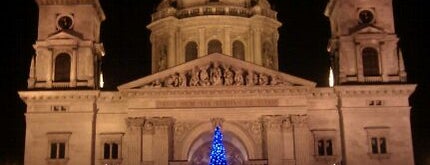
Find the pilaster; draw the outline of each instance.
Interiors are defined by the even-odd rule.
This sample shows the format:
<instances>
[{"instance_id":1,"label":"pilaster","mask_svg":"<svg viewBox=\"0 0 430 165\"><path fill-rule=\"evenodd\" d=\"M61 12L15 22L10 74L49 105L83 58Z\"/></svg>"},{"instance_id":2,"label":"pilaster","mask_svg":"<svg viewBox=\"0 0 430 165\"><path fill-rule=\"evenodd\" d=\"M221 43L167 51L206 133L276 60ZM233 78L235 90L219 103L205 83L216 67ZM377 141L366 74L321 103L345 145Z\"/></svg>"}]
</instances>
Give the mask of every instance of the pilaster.
<instances>
[{"instance_id":1,"label":"pilaster","mask_svg":"<svg viewBox=\"0 0 430 165\"><path fill-rule=\"evenodd\" d=\"M222 53L230 56L232 56L233 55L232 50L232 46L231 39L230 34L231 36L231 29L228 27L225 28L224 45L223 43L224 47L224 51L226 51Z\"/></svg>"},{"instance_id":2,"label":"pilaster","mask_svg":"<svg viewBox=\"0 0 430 165\"><path fill-rule=\"evenodd\" d=\"M124 156L124 160L125 164L130 165L140 165L141 159L142 161L141 154L141 146L142 138L141 140L142 128L143 124L145 120L144 118L129 118L126 120L127 124L127 131L124 138L125 138L125 151L127 152Z\"/></svg>"},{"instance_id":3,"label":"pilaster","mask_svg":"<svg viewBox=\"0 0 430 165\"><path fill-rule=\"evenodd\" d=\"M171 30L169 33L168 46L168 55L167 59L168 64L168 68L170 68L176 65L175 63L176 59L175 52L176 52L175 48L176 42L175 44L176 35L175 30Z\"/></svg>"},{"instance_id":4,"label":"pilaster","mask_svg":"<svg viewBox=\"0 0 430 165\"><path fill-rule=\"evenodd\" d=\"M170 140L172 126L173 124L173 119L171 118L166 118L162 117L164 118L153 118L147 119L154 124L154 132L152 148L153 151L154 165L167 165L169 161L171 153L170 148L171 138Z\"/></svg>"},{"instance_id":5,"label":"pilaster","mask_svg":"<svg viewBox=\"0 0 430 165\"><path fill-rule=\"evenodd\" d=\"M254 37L253 35L254 45L254 59L253 59L255 64L260 65L262 65L262 61L261 48L262 47L261 42L261 29L259 28L254 28L253 31Z\"/></svg>"},{"instance_id":6,"label":"pilaster","mask_svg":"<svg viewBox=\"0 0 430 165\"><path fill-rule=\"evenodd\" d=\"M286 165L295 165L295 160L294 155L295 149L294 145L294 141L293 126L291 122L291 118L287 117L286 116L282 122L281 128L282 130L283 146L284 150L283 157L283 164Z\"/></svg>"},{"instance_id":7,"label":"pilaster","mask_svg":"<svg viewBox=\"0 0 430 165\"><path fill-rule=\"evenodd\" d=\"M294 134L294 141L295 155L296 165L306 165L310 164L311 161L310 157L311 153L310 148L312 148L308 145L312 144L309 142L311 141L310 136L310 132L308 128L308 116L306 115L292 115L291 118L291 123L293 124Z\"/></svg>"},{"instance_id":8,"label":"pilaster","mask_svg":"<svg viewBox=\"0 0 430 165\"><path fill-rule=\"evenodd\" d=\"M205 29L203 28L199 28L199 39L198 50L199 54L198 52L198 57L202 57L202 56L206 55L206 49L205 34Z\"/></svg>"},{"instance_id":9,"label":"pilaster","mask_svg":"<svg viewBox=\"0 0 430 165\"><path fill-rule=\"evenodd\" d=\"M267 148L267 154L268 164L272 164L279 165L283 164L283 152L284 152L281 146L283 146L282 130L281 129L282 123L285 118L284 116L265 116L263 117L263 121L265 132L265 136Z\"/></svg>"},{"instance_id":10,"label":"pilaster","mask_svg":"<svg viewBox=\"0 0 430 165\"><path fill-rule=\"evenodd\" d=\"M70 87L76 87L77 83L77 54L78 56L77 51L75 47L72 51L71 64L70 81Z\"/></svg>"}]
</instances>

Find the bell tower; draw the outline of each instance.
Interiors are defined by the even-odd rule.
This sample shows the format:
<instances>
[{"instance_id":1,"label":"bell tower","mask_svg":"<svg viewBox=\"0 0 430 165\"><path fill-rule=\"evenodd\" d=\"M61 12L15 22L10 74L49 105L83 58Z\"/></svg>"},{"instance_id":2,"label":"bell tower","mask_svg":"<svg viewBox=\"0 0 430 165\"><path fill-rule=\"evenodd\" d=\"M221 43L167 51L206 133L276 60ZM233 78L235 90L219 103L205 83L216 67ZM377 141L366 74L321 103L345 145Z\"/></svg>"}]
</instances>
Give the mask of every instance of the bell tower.
<instances>
[{"instance_id":1,"label":"bell tower","mask_svg":"<svg viewBox=\"0 0 430 165\"><path fill-rule=\"evenodd\" d=\"M330 0L324 15L330 17L332 37L327 50L332 54L332 64L335 72L336 84L356 84L399 83L406 82L406 74L402 54L397 44L399 39L396 34L395 30L393 14L392 0L382 0L378 1L362 0Z\"/></svg>"},{"instance_id":2,"label":"bell tower","mask_svg":"<svg viewBox=\"0 0 430 165\"><path fill-rule=\"evenodd\" d=\"M28 89L53 89L82 88L97 89L99 79L101 58L104 54L104 49L102 44L99 39L101 22L106 18L98 0L36 0L39 7L39 17L38 38L36 42L33 46L36 53L32 59L28 84Z\"/></svg>"}]
</instances>

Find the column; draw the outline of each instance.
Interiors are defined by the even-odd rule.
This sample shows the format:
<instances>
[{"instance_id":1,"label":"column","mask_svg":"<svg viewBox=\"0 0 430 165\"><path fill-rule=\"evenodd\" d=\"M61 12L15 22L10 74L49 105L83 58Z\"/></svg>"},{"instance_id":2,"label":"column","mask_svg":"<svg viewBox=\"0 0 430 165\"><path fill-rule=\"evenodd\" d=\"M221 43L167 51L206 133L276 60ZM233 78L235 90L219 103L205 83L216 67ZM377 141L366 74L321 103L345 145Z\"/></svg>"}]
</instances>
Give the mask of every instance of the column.
<instances>
[{"instance_id":1,"label":"column","mask_svg":"<svg viewBox=\"0 0 430 165\"><path fill-rule=\"evenodd\" d=\"M158 68L159 68L158 64L158 60L160 59L157 59L158 55L156 53L156 46L155 42L156 44L155 38L153 34L152 33L150 37L151 47L151 51L152 57L151 55L152 66L151 64L152 69L152 73L155 73L159 71Z\"/></svg>"},{"instance_id":2,"label":"column","mask_svg":"<svg viewBox=\"0 0 430 165\"><path fill-rule=\"evenodd\" d=\"M70 87L76 87L77 83L77 53L78 55L76 48L74 48L72 52L71 62L70 83Z\"/></svg>"},{"instance_id":3,"label":"column","mask_svg":"<svg viewBox=\"0 0 430 165\"><path fill-rule=\"evenodd\" d=\"M355 63L356 68L356 72L358 77L357 76L357 81L362 82L364 82L365 78L364 80L364 72L363 67L362 54L360 48L360 43L357 43L353 46L355 46L356 55L355 59L356 57L356 65Z\"/></svg>"},{"instance_id":4,"label":"column","mask_svg":"<svg viewBox=\"0 0 430 165\"><path fill-rule=\"evenodd\" d=\"M380 72L382 79L383 82L389 82L389 75L388 75L390 71L389 70L390 66L392 68L394 67L391 65L395 65L395 63L390 62L391 56L393 56L394 53L395 55L395 51L394 51L387 53L386 52L388 45L383 42L380 42L379 45L379 54L378 52L379 66Z\"/></svg>"},{"instance_id":5,"label":"column","mask_svg":"<svg viewBox=\"0 0 430 165\"><path fill-rule=\"evenodd\" d=\"M200 28L199 31L199 39L198 48L199 54L198 52L198 57L201 57L207 54L206 46L205 37L205 30L204 28Z\"/></svg>"},{"instance_id":6,"label":"column","mask_svg":"<svg viewBox=\"0 0 430 165\"><path fill-rule=\"evenodd\" d=\"M311 163L312 150L310 150L312 141L309 137L310 136L310 132L307 126L307 115L295 115L291 116L291 121L293 125L294 133L294 141L295 155L296 165L307 165Z\"/></svg>"},{"instance_id":7,"label":"column","mask_svg":"<svg viewBox=\"0 0 430 165\"><path fill-rule=\"evenodd\" d=\"M171 134L170 134L172 127L173 123L173 119L171 118L166 118L162 117L164 118L154 118L148 119L154 124L154 128L153 145L152 143L154 165L167 165L171 156L170 143Z\"/></svg>"},{"instance_id":8,"label":"column","mask_svg":"<svg viewBox=\"0 0 430 165\"><path fill-rule=\"evenodd\" d=\"M47 65L46 78L46 87L48 88L52 88L53 78L53 65L55 62L53 56L53 50L51 49L46 49L47 55L47 63L48 67ZM44 50L43 52L45 52Z\"/></svg>"},{"instance_id":9,"label":"column","mask_svg":"<svg viewBox=\"0 0 430 165\"><path fill-rule=\"evenodd\" d=\"M283 164L283 150L282 145L283 147L282 138L281 126L283 118L282 116L264 116L263 119L263 124L265 131L266 135L265 133L266 144L267 154L268 164L280 165Z\"/></svg>"},{"instance_id":10,"label":"column","mask_svg":"<svg viewBox=\"0 0 430 165\"><path fill-rule=\"evenodd\" d=\"M224 44L224 49L222 50L224 50L223 54L225 54L231 56L233 55L232 50L232 46L231 39L230 34L231 36L231 31L229 27L226 27L225 29L225 33L224 33L225 35L224 42L223 46Z\"/></svg>"},{"instance_id":11,"label":"column","mask_svg":"<svg viewBox=\"0 0 430 165\"><path fill-rule=\"evenodd\" d=\"M153 144L154 130L154 126L153 122L149 120L145 120L145 121L142 128L142 165L152 165L154 161L153 156Z\"/></svg>"},{"instance_id":12,"label":"column","mask_svg":"<svg viewBox=\"0 0 430 165\"><path fill-rule=\"evenodd\" d=\"M141 137L142 131L142 127L144 120L144 118L128 118L127 121L127 131L124 138L125 139L124 144L124 152L125 150L124 159L124 164L131 165L140 165L141 160L141 141L142 143Z\"/></svg>"},{"instance_id":13,"label":"column","mask_svg":"<svg viewBox=\"0 0 430 165\"><path fill-rule=\"evenodd\" d=\"M294 150L294 140L293 127L291 123L291 119L289 117L285 117L285 118L282 123L282 132L284 153L283 156L284 161L284 165L295 165Z\"/></svg>"},{"instance_id":14,"label":"column","mask_svg":"<svg viewBox=\"0 0 430 165\"><path fill-rule=\"evenodd\" d=\"M254 38L254 59L253 59L255 64L260 65L262 65L262 61L261 46L262 46L261 43L261 29L257 28L253 28L254 32L253 34L254 34L253 40Z\"/></svg>"},{"instance_id":15,"label":"column","mask_svg":"<svg viewBox=\"0 0 430 165\"><path fill-rule=\"evenodd\" d=\"M168 67L166 68L170 68L176 65L175 60L176 62L176 58L175 54L176 50L175 51L176 46L175 48L176 42L175 44L176 36L175 31L173 28L170 32L168 42L168 55L167 59L168 65L167 65Z\"/></svg>"}]
</instances>

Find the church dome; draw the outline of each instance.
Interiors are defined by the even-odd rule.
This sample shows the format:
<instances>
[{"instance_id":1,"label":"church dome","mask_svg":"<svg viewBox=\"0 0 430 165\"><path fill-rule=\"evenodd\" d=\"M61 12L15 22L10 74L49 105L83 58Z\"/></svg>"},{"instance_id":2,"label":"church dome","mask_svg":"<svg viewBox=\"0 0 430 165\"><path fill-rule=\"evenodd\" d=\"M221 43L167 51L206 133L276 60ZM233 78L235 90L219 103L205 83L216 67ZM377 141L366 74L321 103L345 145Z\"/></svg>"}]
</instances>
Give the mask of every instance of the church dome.
<instances>
[{"instance_id":1,"label":"church dome","mask_svg":"<svg viewBox=\"0 0 430 165\"><path fill-rule=\"evenodd\" d=\"M152 21L154 21L171 16L176 17L180 19L183 18L199 16L206 15L225 15L246 17L250 17L254 15L261 15L276 19L276 12L272 11L269 2L266 0L162 0L157 7L156 12L152 16Z\"/></svg>"}]
</instances>

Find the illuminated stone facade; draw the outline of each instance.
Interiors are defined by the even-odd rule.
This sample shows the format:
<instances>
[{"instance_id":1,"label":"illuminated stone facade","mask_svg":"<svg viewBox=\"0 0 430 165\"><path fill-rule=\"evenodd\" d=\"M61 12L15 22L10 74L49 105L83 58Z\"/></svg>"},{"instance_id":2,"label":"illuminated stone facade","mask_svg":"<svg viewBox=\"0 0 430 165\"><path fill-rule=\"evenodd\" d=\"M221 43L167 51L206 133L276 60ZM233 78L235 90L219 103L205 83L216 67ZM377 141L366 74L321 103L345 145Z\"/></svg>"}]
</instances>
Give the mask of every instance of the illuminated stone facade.
<instances>
[{"instance_id":1,"label":"illuminated stone facade","mask_svg":"<svg viewBox=\"0 0 430 165\"><path fill-rule=\"evenodd\" d=\"M95 165L164 165L207 164L209 157L209 148L215 126L222 126L228 161L233 164L266 165L280 165L369 164L404 165L414 164L410 122L410 110L408 99L416 86L404 84L401 55L392 47L397 40L392 29L377 31L393 25L391 0L384 0L384 3L353 0L333 0L328 4L326 14L332 19L333 37L330 47L334 57L337 85L333 88L317 88L315 83L278 71L277 51L278 27L282 25L276 20L276 13L265 0L163 0L152 17L152 22L148 27L151 31L153 74L120 86L117 91L99 91L98 81L100 56L105 54L99 39L100 22L104 20L104 14L97 0L36 0L40 10L39 37L35 44L36 54L32 61L28 90L18 93L27 104L25 165L67 164ZM384 50L389 48L387 61L373 58L372 50L364 51L366 62L358 62L353 58L347 58L358 49L347 46L350 40L363 35L367 43L388 43ZM359 33L337 32L350 26L355 21L362 29ZM356 78L345 77L344 70L357 71ZM372 13L362 13L363 9L351 10L350 6L363 6ZM390 84L369 85L370 82L390 82ZM344 9L356 14L340 14ZM384 23L380 28L374 19ZM393 70L386 71L387 64ZM375 70L376 63L379 70Z\"/></svg>"}]
</instances>

